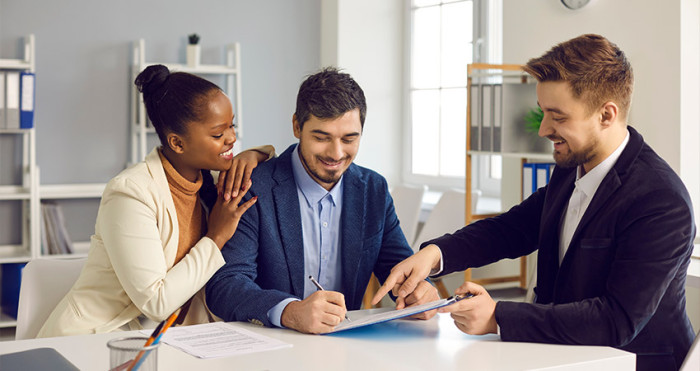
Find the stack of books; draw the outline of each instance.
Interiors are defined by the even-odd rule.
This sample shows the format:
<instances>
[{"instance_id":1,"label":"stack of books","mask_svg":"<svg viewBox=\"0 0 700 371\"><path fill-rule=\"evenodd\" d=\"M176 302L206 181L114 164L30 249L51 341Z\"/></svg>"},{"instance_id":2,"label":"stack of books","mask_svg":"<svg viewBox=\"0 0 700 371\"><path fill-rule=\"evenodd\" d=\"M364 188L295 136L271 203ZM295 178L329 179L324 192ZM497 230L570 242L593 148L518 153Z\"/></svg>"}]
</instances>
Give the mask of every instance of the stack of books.
<instances>
[{"instance_id":1,"label":"stack of books","mask_svg":"<svg viewBox=\"0 0 700 371\"><path fill-rule=\"evenodd\" d=\"M73 254L73 245L65 225L65 219L60 205L52 201L41 201L42 217L41 231L42 243L42 253L47 254Z\"/></svg>"}]
</instances>

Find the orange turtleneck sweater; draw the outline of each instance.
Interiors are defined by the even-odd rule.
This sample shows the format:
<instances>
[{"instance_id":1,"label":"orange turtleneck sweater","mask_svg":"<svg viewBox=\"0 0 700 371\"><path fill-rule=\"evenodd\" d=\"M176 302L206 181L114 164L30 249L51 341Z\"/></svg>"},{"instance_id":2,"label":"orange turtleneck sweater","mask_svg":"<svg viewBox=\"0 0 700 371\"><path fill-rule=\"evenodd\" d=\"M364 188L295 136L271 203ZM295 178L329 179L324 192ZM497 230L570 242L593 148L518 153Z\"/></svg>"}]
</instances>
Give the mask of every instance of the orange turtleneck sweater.
<instances>
[{"instance_id":1,"label":"orange turtleneck sweater","mask_svg":"<svg viewBox=\"0 0 700 371\"><path fill-rule=\"evenodd\" d=\"M203 210L198 192L202 185L203 181L201 175L197 178L196 182L193 183L181 176L163 154L159 149L159 155L162 163L172 196L176 210L179 229L178 249L174 264L178 263L202 237L206 230L206 219L203 214Z\"/></svg>"}]
</instances>

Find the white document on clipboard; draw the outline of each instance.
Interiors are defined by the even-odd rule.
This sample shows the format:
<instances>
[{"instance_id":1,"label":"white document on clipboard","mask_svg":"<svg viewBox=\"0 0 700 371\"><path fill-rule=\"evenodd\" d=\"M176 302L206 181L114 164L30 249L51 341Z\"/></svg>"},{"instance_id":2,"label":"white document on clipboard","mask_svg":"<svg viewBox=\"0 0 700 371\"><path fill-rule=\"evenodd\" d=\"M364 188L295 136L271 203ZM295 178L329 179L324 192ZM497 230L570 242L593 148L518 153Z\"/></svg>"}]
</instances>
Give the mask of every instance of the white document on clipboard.
<instances>
[{"instance_id":1,"label":"white document on clipboard","mask_svg":"<svg viewBox=\"0 0 700 371\"><path fill-rule=\"evenodd\" d=\"M449 298L434 301L420 305L405 308L398 310L392 310L384 312L369 314L361 317L351 316L351 320L345 320L338 325L331 333L347 330L370 325L385 322L410 316L449 305L465 298L460 296L454 296Z\"/></svg>"}]
</instances>

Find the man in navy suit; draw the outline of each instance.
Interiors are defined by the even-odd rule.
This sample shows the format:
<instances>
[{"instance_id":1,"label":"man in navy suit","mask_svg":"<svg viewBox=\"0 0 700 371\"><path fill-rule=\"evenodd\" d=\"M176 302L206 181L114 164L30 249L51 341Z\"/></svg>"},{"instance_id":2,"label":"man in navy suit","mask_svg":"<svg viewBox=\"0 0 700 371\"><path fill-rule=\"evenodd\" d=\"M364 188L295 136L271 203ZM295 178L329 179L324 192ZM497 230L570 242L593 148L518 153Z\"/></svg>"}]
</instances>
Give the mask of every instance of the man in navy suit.
<instances>
[{"instance_id":1,"label":"man in navy suit","mask_svg":"<svg viewBox=\"0 0 700 371\"><path fill-rule=\"evenodd\" d=\"M494 302L483 287L466 281L456 293L471 293L475 296L440 310L451 313L459 329L469 334L499 333L503 341L512 341L614 346L637 354L637 370L675 370L680 366L695 336L686 313L685 280L696 231L689 194L678 176L644 141L641 135L627 124L633 84L632 69L623 52L615 45L599 35L584 35L558 45L542 56L528 61L524 70L536 78L538 103L544 114L538 134L554 142L555 167L550 183L504 214L469 225L454 233L424 243L420 252L397 266L373 300L377 300L391 290L400 297L410 293L417 282L430 274L444 274L470 267L477 267L505 258L515 258L539 250L535 303Z\"/></svg>"},{"instance_id":2,"label":"man in navy suit","mask_svg":"<svg viewBox=\"0 0 700 371\"><path fill-rule=\"evenodd\" d=\"M353 164L360 143L366 111L364 92L351 76L332 68L327 68L305 79L300 87L293 122L293 132L299 143L291 146L278 157L258 166L252 174L252 186L246 197L258 197L258 201L242 218L235 234L222 250L226 263L211 279L206 288L207 303L212 312L226 321L248 321L269 326L287 327L306 333L327 333L344 319L347 310L359 309L372 272L383 282L392 267L413 253L400 229L385 179L377 173ZM412 295L397 300L397 309L438 299L437 290L424 280ZM310 279L312 275L325 290L320 290ZM426 319L435 315L434 311L418 316Z\"/></svg>"}]
</instances>

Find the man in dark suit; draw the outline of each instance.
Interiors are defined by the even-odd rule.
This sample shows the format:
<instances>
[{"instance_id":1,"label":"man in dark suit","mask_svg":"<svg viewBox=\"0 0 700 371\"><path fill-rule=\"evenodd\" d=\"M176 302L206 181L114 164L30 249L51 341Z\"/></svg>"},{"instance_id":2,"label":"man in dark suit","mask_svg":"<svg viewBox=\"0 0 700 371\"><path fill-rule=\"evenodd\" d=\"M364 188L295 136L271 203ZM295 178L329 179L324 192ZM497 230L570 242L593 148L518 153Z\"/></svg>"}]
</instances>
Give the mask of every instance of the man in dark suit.
<instances>
[{"instance_id":1,"label":"man in dark suit","mask_svg":"<svg viewBox=\"0 0 700 371\"><path fill-rule=\"evenodd\" d=\"M443 274L491 263L504 258L515 258L539 250L535 303L494 302L483 287L467 282L456 291L461 294L470 293L476 295L441 310L451 313L459 329L470 334L500 333L503 341L515 341L613 346L637 354L637 370L674 370L680 366L695 336L685 309L685 280L696 230L689 194L678 176L644 141L641 135L626 124L633 84L632 70L623 52L603 37L596 35L584 35L558 45L541 57L528 61L524 70L537 79L537 97L544 114L539 133L553 142L556 165L549 184L504 214L474 223L454 233L424 243L420 252L395 267L374 301L392 289L400 298L412 291L415 283L431 274Z\"/></svg>"},{"instance_id":2,"label":"man in dark suit","mask_svg":"<svg viewBox=\"0 0 700 371\"><path fill-rule=\"evenodd\" d=\"M281 326L307 333L327 333L343 320L347 310L359 309L372 272L383 282L392 267L413 253L400 229L385 179L377 173L353 164L360 143L366 111L364 92L349 75L332 68L328 68L307 78L300 87L293 122L294 135L300 142L291 146L278 158L267 161L256 168L252 175L252 186L246 197L258 197L257 203L242 218L235 234L222 250L226 263L211 279L206 290L207 303L212 312L226 321L248 321L269 326ZM413 295L397 300L397 309L407 305L416 305L438 299L437 291L426 281L422 281ZM321 290L310 279L312 275L325 290ZM427 319L434 315L434 311L421 316Z\"/></svg>"}]
</instances>

